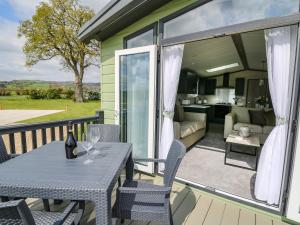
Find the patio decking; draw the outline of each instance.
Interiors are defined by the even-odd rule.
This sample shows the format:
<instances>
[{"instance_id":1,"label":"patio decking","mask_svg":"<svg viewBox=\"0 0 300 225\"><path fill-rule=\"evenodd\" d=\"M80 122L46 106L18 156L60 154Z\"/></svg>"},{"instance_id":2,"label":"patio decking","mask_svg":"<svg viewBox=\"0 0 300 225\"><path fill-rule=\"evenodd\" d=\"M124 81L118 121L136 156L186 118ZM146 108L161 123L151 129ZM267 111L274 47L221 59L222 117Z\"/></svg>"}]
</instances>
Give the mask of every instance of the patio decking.
<instances>
[{"instance_id":1,"label":"patio decking","mask_svg":"<svg viewBox=\"0 0 300 225\"><path fill-rule=\"evenodd\" d=\"M288 223L280 221L279 217L267 215L260 212L252 210L230 201L226 201L196 189L178 183L174 183L171 197L172 209L174 221L174 225L283 225ZM92 203L88 203L83 220L81 224L86 225L91 225L95 224L95 215ZM158 176L154 177L139 174L137 178L160 184L162 183L162 178ZM41 201L31 199L27 201L32 209L40 209L43 207ZM125 221L125 225L157 225L160 223L133 221ZM64 206L50 206L55 210ZM113 199L115 199L115 194L113 194Z\"/></svg>"}]
</instances>

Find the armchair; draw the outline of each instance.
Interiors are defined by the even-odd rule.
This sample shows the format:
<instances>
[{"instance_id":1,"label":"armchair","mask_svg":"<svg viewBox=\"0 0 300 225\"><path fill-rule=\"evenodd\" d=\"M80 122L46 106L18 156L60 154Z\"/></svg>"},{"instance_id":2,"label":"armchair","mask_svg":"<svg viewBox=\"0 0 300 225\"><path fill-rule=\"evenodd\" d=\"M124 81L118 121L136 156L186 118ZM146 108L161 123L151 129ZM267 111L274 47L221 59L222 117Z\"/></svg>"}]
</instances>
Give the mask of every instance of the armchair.
<instances>
[{"instance_id":1,"label":"armchair","mask_svg":"<svg viewBox=\"0 0 300 225\"><path fill-rule=\"evenodd\" d=\"M170 195L173 183L177 170L186 151L185 147L179 140L174 140L171 147L166 160L162 159L135 159L134 162L146 162L163 163L165 164L164 177L164 185L157 185L135 180L126 180L123 185L123 186L117 189L117 200L113 208L113 215L121 220L126 219L148 221L159 221L166 225L170 225L173 224L170 201Z\"/></svg>"}]
</instances>

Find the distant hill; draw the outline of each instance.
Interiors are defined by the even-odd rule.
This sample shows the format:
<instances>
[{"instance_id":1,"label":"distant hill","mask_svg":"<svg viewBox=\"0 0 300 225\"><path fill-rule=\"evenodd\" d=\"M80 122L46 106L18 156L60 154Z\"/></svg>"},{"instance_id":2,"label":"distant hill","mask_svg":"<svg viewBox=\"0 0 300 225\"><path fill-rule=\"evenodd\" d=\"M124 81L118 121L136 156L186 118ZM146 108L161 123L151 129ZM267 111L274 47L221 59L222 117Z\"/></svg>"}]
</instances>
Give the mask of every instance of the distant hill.
<instances>
[{"instance_id":1,"label":"distant hill","mask_svg":"<svg viewBox=\"0 0 300 225\"><path fill-rule=\"evenodd\" d=\"M0 81L0 88L17 89L42 89L55 88L74 89L74 83L69 81L64 82L56 81L51 81L31 80L14 80L12 81ZM100 83L84 83L84 88L94 91L99 91L100 89Z\"/></svg>"}]
</instances>

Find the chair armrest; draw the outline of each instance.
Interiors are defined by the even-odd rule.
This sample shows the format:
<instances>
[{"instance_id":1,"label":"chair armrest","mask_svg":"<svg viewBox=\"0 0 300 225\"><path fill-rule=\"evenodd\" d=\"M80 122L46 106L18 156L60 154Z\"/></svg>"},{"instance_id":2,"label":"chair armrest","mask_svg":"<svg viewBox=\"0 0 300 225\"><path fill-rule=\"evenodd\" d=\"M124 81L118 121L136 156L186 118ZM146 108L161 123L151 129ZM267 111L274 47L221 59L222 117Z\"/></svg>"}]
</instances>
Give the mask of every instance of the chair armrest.
<instances>
[{"instance_id":1,"label":"chair armrest","mask_svg":"<svg viewBox=\"0 0 300 225\"><path fill-rule=\"evenodd\" d=\"M136 162L149 162L160 163L164 163L167 161L164 159L159 159L145 158L134 158L133 161Z\"/></svg>"},{"instance_id":2,"label":"chair armrest","mask_svg":"<svg viewBox=\"0 0 300 225\"><path fill-rule=\"evenodd\" d=\"M120 193L131 194L170 194L171 190L171 188L167 187L163 187L155 189L145 188L126 187L119 187L118 190Z\"/></svg>"},{"instance_id":3,"label":"chair armrest","mask_svg":"<svg viewBox=\"0 0 300 225\"><path fill-rule=\"evenodd\" d=\"M230 134L234 127L234 125L236 122L236 114L232 112L225 115L224 131L224 138L227 138L229 134Z\"/></svg>"},{"instance_id":4,"label":"chair armrest","mask_svg":"<svg viewBox=\"0 0 300 225\"><path fill-rule=\"evenodd\" d=\"M64 210L61 214L59 220L60 222L58 223L56 222L52 225L63 225L66 220L68 217L74 210L78 204L78 202L76 201L71 201L71 202Z\"/></svg>"},{"instance_id":5,"label":"chair armrest","mask_svg":"<svg viewBox=\"0 0 300 225\"><path fill-rule=\"evenodd\" d=\"M180 123L175 121L173 121L173 124L174 136L176 139L180 139Z\"/></svg>"},{"instance_id":6,"label":"chair armrest","mask_svg":"<svg viewBox=\"0 0 300 225\"><path fill-rule=\"evenodd\" d=\"M206 123L206 119L207 117L206 113L202 113L188 112L184 112L184 120L187 121L201 121Z\"/></svg>"}]
</instances>

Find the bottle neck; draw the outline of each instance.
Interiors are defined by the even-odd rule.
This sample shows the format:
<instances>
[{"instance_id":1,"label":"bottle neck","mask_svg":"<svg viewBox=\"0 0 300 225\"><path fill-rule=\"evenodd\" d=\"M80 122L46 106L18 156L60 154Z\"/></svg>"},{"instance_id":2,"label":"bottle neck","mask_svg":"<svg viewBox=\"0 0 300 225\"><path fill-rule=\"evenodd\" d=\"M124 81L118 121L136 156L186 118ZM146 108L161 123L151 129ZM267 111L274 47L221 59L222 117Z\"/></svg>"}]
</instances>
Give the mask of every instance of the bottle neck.
<instances>
[{"instance_id":1,"label":"bottle neck","mask_svg":"<svg viewBox=\"0 0 300 225\"><path fill-rule=\"evenodd\" d=\"M68 129L68 133L72 133L73 131L72 126L69 126Z\"/></svg>"}]
</instances>

